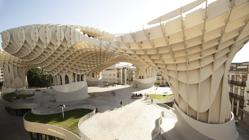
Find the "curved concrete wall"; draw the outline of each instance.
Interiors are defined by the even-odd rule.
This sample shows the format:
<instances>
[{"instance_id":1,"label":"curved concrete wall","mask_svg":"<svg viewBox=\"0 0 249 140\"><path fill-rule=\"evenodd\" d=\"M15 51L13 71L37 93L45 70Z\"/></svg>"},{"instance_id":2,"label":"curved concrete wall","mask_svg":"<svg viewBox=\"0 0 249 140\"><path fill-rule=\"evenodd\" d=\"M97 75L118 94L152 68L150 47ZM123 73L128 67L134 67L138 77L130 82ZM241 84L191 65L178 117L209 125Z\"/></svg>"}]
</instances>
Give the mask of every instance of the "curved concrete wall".
<instances>
[{"instance_id":1,"label":"curved concrete wall","mask_svg":"<svg viewBox=\"0 0 249 140\"><path fill-rule=\"evenodd\" d=\"M52 86L52 90L53 89L57 92L74 92L79 90L83 87L87 87L87 83L83 81L79 82L75 82L68 84L62 85Z\"/></svg>"},{"instance_id":2,"label":"curved concrete wall","mask_svg":"<svg viewBox=\"0 0 249 140\"><path fill-rule=\"evenodd\" d=\"M47 115L61 113L61 109L56 106L55 108L51 109L52 108L45 110L41 110L38 108L32 108L31 112L34 114L41 115ZM94 113L96 109L97 108L91 105L71 105L73 106L66 105L66 108L64 110L65 112L68 111L76 109L83 109L81 108L85 109L89 109L94 111Z\"/></svg>"},{"instance_id":3,"label":"curved concrete wall","mask_svg":"<svg viewBox=\"0 0 249 140\"><path fill-rule=\"evenodd\" d=\"M62 85L54 86L50 89L48 91L49 93L54 94L57 102L67 102L79 100L85 99L89 97L88 92L88 90L87 83L84 81L80 82L76 82L68 84Z\"/></svg>"},{"instance_id":4,"label":"curved concrete wall","mask_svg":"<svg viewBox=\"0 0 249 140\"><path fill-rule=\"evenodd\" d=\"M62 139L69 140L81 140L79 139L88 140L90 139L86 137L83 132L79 131L80 137L77 135L61 127L48 124L39 123L33 122L28 121L24 119L25 118L25 114L23 118L24 123L24 128L29 132L39 133L54 136ZM91 110L93 111L87 114L81 118L80 119L78 123L78 127L86 120L93 116L96 112L96 107L95 107L91 105L86 105L82 106L74 108L74 109L79 108L93 109ZM57 113L59 112L55 112L53 114Z\"/></svg>"},{"instance_id":5,"label":"curved concrete wall","mask_svg":"<svg viewBox=\"0 0 249 140\"><path fill-rule=\"evenodd\" d=\"M78 124L79 132L81 139L82 140L89 140L91 139L87 137L80 129L80 125L86 120L93 116L96 112L96 108L94 108L94 110L90 113L84 116L79 120Z\"/></svg>"},{"instance_id":6,"label":"curved concrete wall","mask_svg":"<svg viewBox=\"0 0 249 140\"><path fill-rule=\"evenodd\" d=\"M37 104L35 103L23 103L13 102L9 102L3 99L3 103L5 107L9 107L13 109L31 109L37 106Z\"/></svg>"},{"instance_id":7,"label":"curved concrete wall","mask_svg":"<svg viewBox=\"0 0 249 140\"><path fill-rule=\"evenodd\" d=\"M2 93L7 93L5 94L9 93L17 91L16 90L16 88L8 88L3 86L2 89Z\"/></svg>"},{"instance_id":8,"label":"curved concrete wall","mask_svg":"<svg viewBox=\"0 0 249 140\"><path fill-rule=\"evenodd\" d=\"M37 106L37 103L31 102L19 101L15 101L11 102L7 101L3 98L2 98L3 104L5 107L9 107L13 109L31 109ZM6 93L2 93L2 95L3 97L3 94L8 94L12 92L4 92Z\"/></svg>"},{"instance_id":9,"label":"curved concrete wall","mask_svg":"<svg viewBox=\"0 0 249 140\"><path fill-rule=\"evenodd\" d=\"M179 125L185 129L178 134L182 134L185 140L192 140L195 134L196 135L198 133L202 135L202 139L206 139L225 140L235 140L238 138L238 134L235 126L235 122L233 114L232 115L231 119L225 123L221 124L212 124L201 122L190 117L183 112L177 107L179 106L174 105L174 107L176 110L177 118L179 123L183 122L188 125ZM197 131L197 133L195 132L193 131Z\"/></svg>"},{"instance_id":10,"label":"curved concrete wall","mask_svg":"<svg viewBox=\"0 0 249 140\"><path fill-rule=\"evenodd\" d=\"M98 78L87 77L87 82L88 86L98 86L100 84L101 80L97 79Z\"/></svg>"},{"instance_id":11,"label":"curved concrete wall","mask_svg":"<svg viewBox=\"0 0 249 140\"><path fill-rule=\"evenodd\" d=\"M174 96L170 97L172 98L158 99L153 99L153 102L157 104L162 104L172 102L174 101Z\"/></svg>"},{"instance_id":12,"label":"curved concrete wall","mask_svg":"<svg viewBox=\"0 0 249 140\"><path fill-rule=\"evenodd\" d=\"M133 87L140 88L148 88L153 86L156 80L156 76L152 77L143 79L134 79L133 85L135 86Z\"/></svg>"},{"instance_id":13,"label":"curved concrete wall","mask_svg":"<svg viewBox=\"0 0 249 140\"><path fill-rule=\"evenodd\" d=\"M24 119L23 118L24 123L24 127L26 131L35 133L39 133L53 136L63 139L68 140L80 140L80 137L77 135L61 127L56 126L48 124L45 124L33 122L28 121Z\"/></svg>"}]
</instances>

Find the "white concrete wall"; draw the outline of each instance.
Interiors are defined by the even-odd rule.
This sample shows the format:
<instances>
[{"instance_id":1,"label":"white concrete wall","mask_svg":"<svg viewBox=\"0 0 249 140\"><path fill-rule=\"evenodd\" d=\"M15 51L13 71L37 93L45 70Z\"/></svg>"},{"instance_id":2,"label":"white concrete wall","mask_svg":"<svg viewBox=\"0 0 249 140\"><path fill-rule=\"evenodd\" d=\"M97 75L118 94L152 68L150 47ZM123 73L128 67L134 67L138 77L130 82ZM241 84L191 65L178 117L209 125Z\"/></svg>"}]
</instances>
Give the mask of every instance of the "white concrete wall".
<instances>
[{"instance_id":1,"label":"white concrete wall","mask_svg":"<svg viewBox=\"0 0 249 140\"><path fill-rule=\"evenodd\" d=\"M88 87L86 82L84 81L80 82L76 82L68 84L62 85L54 86L50 89L48 89L48 92L55 95L56 101L57 102L68 102L72 101L81 100L85 99L89 97L88 92Z\"/></svg>"},{"instance_id":2,"label":"white concrete wall","mask_svg":"<svg viewBox=\"0 0 249 140\"><path fill-rule=\"evenodd\" d=\"M79 135L80 133L81 140L89 140L91 139L87 137L84 133L84 131L83 133L80 129L81 124L85 121L90 118L94 115L95 115L96 111L96 107L92 108L88 108L90 109L94 109L93 110L92 112L87 114L80 119L78 123Z\"/></svg>"},{"instance_id":3,"label":"white concrete wall","mask_svg":"<svg viewBox=\"0 0 249 140\"><path fill-rule=\"evenodd\" d=\"M72 92L80 90L82 87L86 87L87 85L87 83L83 81L81 82L76 82L68 84L62 85L52 86L53 89L58 92Z\"/></svg>"},{"instance_id":4,"label":"white concrete wall","mask_svg":"<svg viewBox=\"0 0 249 140\"><path fill-rule=\"evenodd\" d=\"M25 130L29 132L38 133L54 136L62 139L69 140L80 140L80 137L77 135L73 133L72 132L65 129L64 128L52 125L39 123L34 122L30 122L24 119L23 118L24 122L24 126Z\"/></svg>"},{"instance_id":5,"label":"white concrete wall","mask_svg":"<svg viewBox=\"0 0 249 140\"><path fill-rule=\"evenodd\" d=\"M89 76L88 76L86 81L87 81L88 86L98 86L102 80L101 80L97 78L93 78Z\"/></svg>"},{"instance_id":6,"label":"white concrete wall","mask_svg":"<svg viewBox=\"0 0 249 140\"><path fill-rule=\"evenodd\" d=\"M160 104L173 102L174 100L174 96L170 97L172 98L158 99L153 99L153 103Z\"/></svg>"},{"instance_id":7,"label":"white concrete wall","mask_svg":"<svg viewBox=\"0 0 249 140\"><path fill-rule=\"evenodd\" d=\"M36 103L30 103L20 102L22 103L14 102L9 102L5 100L1 99L3 100L3 103L5 107L9 107L13 109L31 109L38 106L37 105Z\"/></svg>"},{"instance_id":8,"label":"white concrete wall","mask_svg":"<svg viewBox=\"0 0 249 140\"><path fill-rule=\"evenodd\" d=\"M17 90L14 88L8 88L3 86L2 89L2 93L8 93L15 92Z\"/></svg>"},{"instance_id":9,"label":"white concrete wall","mask_svg":"<svg viewBox=\"0 0 249 140\"><path fill-rule=\"evenodd\" d=\"M79 131L81 138L76 134L61 127L53 125L40 123L32 122L28 121L24 119L23 118L24 122L24 127L26 131L31 132L44 134L54 136L62 139L69 140L79 140L81 139L86 140L87 138L84 134L83 132ZM94 115L96 111L96 107L89 105L87 105L83 107L76 107L79 108L83 108L92 109L92 112L89 113L84 116L79 120L78 124L78 128L84 121L88 119ZM24 117L25 119L25 116Z\"/></svg>"},{"instance_id":10,"label":"white concrete wall","mask_svg":"<svg viewBox=\"0 0 249 140\"><path fill-rule=\"evenodd\" d=\"M153 76L153 77L142 79L134 79L133 84L134 87L139 88L148 88L153 86L156 81L156 76Z\"/></svg>"},{"instance_id":11,"label":"white concrete wall","mask_svg":"<svg viewBox=\"0 0 249 140\"><path fill-rule=\"evenodd\" d=\"M184 127L183 130L175 130L177 131L183 136L185 140L192 140L196 134L196 132L204 136L208 139L223 140L236 140L238 137L239 136L237 131L235 125L234 115L232 113L232 116L230 120L225 123L219 124L211 124L202 122L194 119L190 117L183 112L175 105L174 106L175 110L176 109L177 118L180 125L178 125ZM188 125L183 125L186 124Z\"/></svg>"}]
</instances>

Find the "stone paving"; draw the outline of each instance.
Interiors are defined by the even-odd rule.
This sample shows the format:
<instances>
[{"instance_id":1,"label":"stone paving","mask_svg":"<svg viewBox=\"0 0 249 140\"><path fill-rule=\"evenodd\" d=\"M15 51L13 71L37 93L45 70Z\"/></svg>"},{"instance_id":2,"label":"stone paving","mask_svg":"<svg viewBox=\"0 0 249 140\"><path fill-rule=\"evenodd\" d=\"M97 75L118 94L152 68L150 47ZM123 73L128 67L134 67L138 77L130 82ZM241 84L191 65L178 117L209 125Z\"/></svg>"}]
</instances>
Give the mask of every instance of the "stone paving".
<instances>
[{"instance_id":1,"label":"stone paving","mask_svg":"<svg viewBox=\"0 0 249 140\"><path fill-rule=\"evenodd\" d=\"M126 87L119 90L115 90L115 95L108 91L107 89L105 93L98 94L94 97L84 100L83 102L94 105L97 107L100 112L95 115L91 118L86 121L80 126L80 130L91 139L96 140L116 140L114 139L121 140L152 140L152 133L156 126L155 122L160 116L162 111L167 111L167 109L151 103L142 99L135 100L130 98L131 94L136 92L137 93L144 94L155 90L153 88L144 90L140 90L134 89L130 87ZM94 91L98 91L100 89L92 87L90 90L95 93ZM120 103L121 99L123 103L122 107Z\"/></svg>"},{"instance_id":2,"label":"stone paving","mask_svg":"<svg viewBox=\"0 0 249 140\"><path fill-rule=\"evenodd\" d=\"M94 97L85 100L84 102L95 105L99 109L100 113L98 113L94 116L85 122L80 126L80 130L90 138L94 140L131 140L151 140L153 131L156 127L155 122L160 116L162 111L166 112L165 113L165 117L162 118L163 123L161 126L164 131L170 131L174 127L177 120L175 114L171 111L165 108L152 104L148 101L145 101L141 99L135 100L130 99L130 95L133 93L139 93L143 94L151 92L155 93L154 92L154 88L139 90L128 87L118 90L115 88L110 87L104 91L105 93L98 94ZM238 133L239 131L240 136L238 140L245 140L249 139L248 135L249 131L245 127L247 126L237 125ZM165 91L170 92L169 88L158 88L157 91ZM119 103L120 99L124 101L125 105L121 108ZM113 96L110 91L114 88L117 95ZM98 88L92 87L91 90L93 92L100 90Z\"/></svg>"},{"instance_id":3,"label":"stone paving","mask_svg":"<svg viewBox=\"0 0 249 140\"><path fill-rule=\"evenodd\" d=\"M152 140L152 132L155 127L155 120L159 118L161 114L162 109L158 107L140 99L122 107L113 110L109 110L104 112L98 113L96 115L89 119L80 126L80 130L91 139L96 140L116 140L114 139L123 140Z\"/></svg>"}]
</instances>

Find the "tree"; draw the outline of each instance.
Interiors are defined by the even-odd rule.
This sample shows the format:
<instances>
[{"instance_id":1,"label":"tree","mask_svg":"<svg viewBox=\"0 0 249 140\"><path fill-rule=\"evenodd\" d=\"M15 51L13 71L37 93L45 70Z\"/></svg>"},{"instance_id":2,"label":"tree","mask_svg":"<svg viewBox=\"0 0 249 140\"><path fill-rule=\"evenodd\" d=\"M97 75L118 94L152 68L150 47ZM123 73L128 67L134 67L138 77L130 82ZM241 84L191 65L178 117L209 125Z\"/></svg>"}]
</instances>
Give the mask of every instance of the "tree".
<instances>
[{"instance_id":1,"label":"tree","mask_svg":"<svg viewBox=\"0 0 249 140\"><path fill-rule=\"evenodd\" d=\"M52 76L45 71L44 69L40 68L31 68L27 73L27 78L29 87L48 87L52 85Z\"/></svg>"}]
</instances>

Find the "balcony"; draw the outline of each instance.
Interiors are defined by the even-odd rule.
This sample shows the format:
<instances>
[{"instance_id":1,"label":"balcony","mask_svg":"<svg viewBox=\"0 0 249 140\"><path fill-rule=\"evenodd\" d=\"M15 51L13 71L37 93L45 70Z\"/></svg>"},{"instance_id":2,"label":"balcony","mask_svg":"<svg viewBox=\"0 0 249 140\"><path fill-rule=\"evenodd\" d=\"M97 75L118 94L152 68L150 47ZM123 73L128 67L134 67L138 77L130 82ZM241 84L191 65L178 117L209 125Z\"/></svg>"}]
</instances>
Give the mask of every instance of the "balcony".
<instances>
[{"instance_id":1,"label":"balcony","mask_svg":"<svg viewBox=\"0 0 249 140\"><path fill-rule=\"evenodd\" d=\"M241 86L245 87L246 85L246 81L241 81L229 80L228 83L231 84L239 86Z\"/></svg>"},{"instance_id":2,"label":"balcony","mask_svg":"<svg viewBox=\"0 0 249 140\"><path fill-rule=\"evenodd\" d=\"M244 96L236 94L232 92L229 92L229 94L230 98L234 98L238 100L244 101Z\"/></svg>"}]
</instances>

